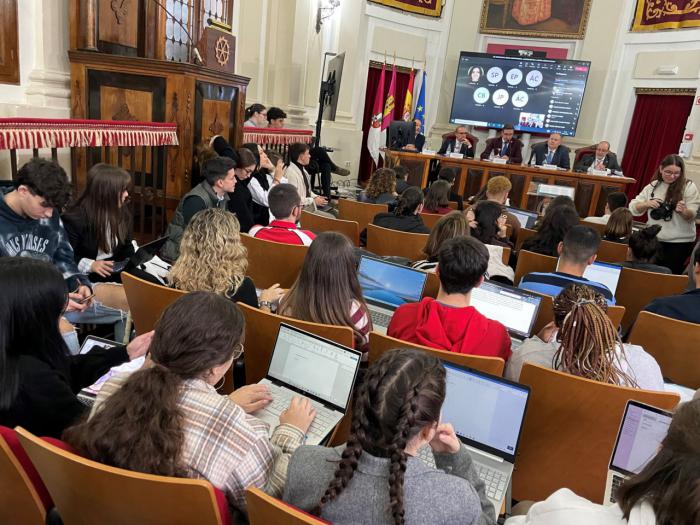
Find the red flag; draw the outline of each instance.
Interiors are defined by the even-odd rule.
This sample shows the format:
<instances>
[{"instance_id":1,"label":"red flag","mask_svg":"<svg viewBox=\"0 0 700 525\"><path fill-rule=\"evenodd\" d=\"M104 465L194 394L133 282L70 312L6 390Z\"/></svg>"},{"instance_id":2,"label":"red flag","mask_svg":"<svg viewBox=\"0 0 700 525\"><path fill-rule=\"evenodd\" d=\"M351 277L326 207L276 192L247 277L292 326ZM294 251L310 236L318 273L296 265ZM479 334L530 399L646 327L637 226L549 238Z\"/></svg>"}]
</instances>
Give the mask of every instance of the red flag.
<instances>
[{"instance_id":1,"label":"red flag","mask_svg":"<svg viewBox=\"0 0 700 525\"><path fill-rule=\"evenodd\" d=\"M381 145L381 133L383 102L383 96L385 76L385 65L384 63L380 76L378 87L376 92L371 121L371 126L368 134L367 143L367 147L376 166L379 158L379 149Z\"/></svg>"},{"instance_id":2,"label":"red flag","mask_svg":"<svg viewBox=\"0 0 700 525\"><path fill-rule=\"evenodd\" d=\"M394 63L393 67L389 90L387 96L384 106L381 129L383 133L388 128L390 124L394 119L395 98L396 82L396 68Z\"/></svg>"},{"instance_id":3,"label":"red flag","mask_svg":"<svg viewBox=\"0 0 700 525\"><path fill-rule=\"evenodd\" d=\"M404 104L402 115L403 121L411 121L412 105L412 98L414 86L414 70L412 69L410 73L409 81Z\"/></svg>"}]
</instances>

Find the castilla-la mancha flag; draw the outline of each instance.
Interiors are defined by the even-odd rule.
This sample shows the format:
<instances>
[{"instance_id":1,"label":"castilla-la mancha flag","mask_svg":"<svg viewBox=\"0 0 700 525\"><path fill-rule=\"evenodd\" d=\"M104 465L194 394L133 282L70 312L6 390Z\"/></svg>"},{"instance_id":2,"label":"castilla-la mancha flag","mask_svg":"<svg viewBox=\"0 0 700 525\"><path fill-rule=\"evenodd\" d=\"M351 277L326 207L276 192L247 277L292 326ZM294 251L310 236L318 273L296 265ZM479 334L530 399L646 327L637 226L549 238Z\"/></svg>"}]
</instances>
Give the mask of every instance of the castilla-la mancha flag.
<instances>
[{"instance_id":1,"label":"castilla-la mancha flag","mask_svg":"<svg viewBox=\"0 0 700 525\"><path fill-rule=\"evenodd\" d=\"M396 87L396 67L394 63L392 71L392 75L389 89L385 103L382 117L381 130L381 143L386 144L387 129L394 118Z\"/></svg>"},{"instance_id":2,"label":"castilla-la mancha flag","mask_svg":"<svg viewBox=\"0 0 700 525\"><path fill-rule=\"evenodd\" d=\"M402 115L402 119L405 121L411 121L412 103L413 102L412 98L414 87L414 71L415 70L411 69L408 86L405 98Z\"/></svg>"},{"instance_id":3,"label":"castilla-la mancha flag","mask_svg":"<svg viewBox=\"0 0 700 525\"><path fill-rule=\"evenodd\" d=\"M386 63L382 68L373 106L371 122L371 126L368 133L367 142L367 147L375 165L378 165L381 142L381 132L383 108L383 96L385 76L385 69Z\"/></svg>"}]
</instances>

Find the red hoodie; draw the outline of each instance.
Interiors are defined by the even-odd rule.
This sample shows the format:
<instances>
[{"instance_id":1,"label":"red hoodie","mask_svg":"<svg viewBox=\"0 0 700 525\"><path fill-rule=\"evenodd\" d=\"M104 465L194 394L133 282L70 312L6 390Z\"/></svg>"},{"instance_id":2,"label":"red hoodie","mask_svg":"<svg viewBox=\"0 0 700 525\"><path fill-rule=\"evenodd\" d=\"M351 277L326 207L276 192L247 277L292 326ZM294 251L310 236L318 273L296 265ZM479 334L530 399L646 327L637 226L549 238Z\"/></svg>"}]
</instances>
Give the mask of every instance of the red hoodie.
<instances>
[{"instance_id":1,"label":"red hoodie","mask_svg":"<svg viewBox=\"0 0 700 525\"><path fill-rule=\"evenodd\" d=\"M395 311L387 331L389 336L413 343L458 353L502 358L507 361L511 354L511 340L504 326L499 322L486 318L473 307L456 308L442 304L429 296L418 303L404 304Z\"/></svg>"}]
</instances>

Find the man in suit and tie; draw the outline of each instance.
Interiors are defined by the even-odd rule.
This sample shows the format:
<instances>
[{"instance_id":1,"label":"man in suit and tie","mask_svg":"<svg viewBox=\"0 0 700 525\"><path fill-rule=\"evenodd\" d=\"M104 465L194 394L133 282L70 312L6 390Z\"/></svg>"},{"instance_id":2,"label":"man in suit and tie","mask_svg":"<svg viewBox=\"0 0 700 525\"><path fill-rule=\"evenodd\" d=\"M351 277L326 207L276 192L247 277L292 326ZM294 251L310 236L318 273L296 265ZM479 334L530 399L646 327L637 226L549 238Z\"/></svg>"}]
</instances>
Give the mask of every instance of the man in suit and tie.
<instances>
[{"instance_id":1,"label":"man in suit and tie","mask_svg":"<svg viewBox=\"0 0 700 525\"><path fill-rule=\"evenodd\" d=\"M536 165L548 164L556 166L566 170L570 170L569 148L561 144L562 140L561 134L557 133L552 133L547 142L536 145L532 149L530 157L530 164L534 158Z\"/></svg>"},{"instance_id":2,"label":"man in suit and tie","mask_svg":"<svg viewBox=\"0 0 700 525\"><path fill-rule=\"evenodd\" d=\"M438 152L438 154L446 155L452 153L461 153L464 158L474 158L474 148L472 143L467 138L466 126L458 126L455 130L455 139L446 139L442 144Z\"/></svg>"},{"instance_id":3,"label":"man in suit and tie","mask_svg":"<svg viewBox=\"0 0 700 525\"><path fill-rule=\"evenodd\" d=\"M616 155L610 151L610 144L606 141L602 141L596 145L595 153L590 153L583 155L577 164L575 165L574 170L578 172L586 172L594 169L602 171L606 170L617 171L621 171Z\"/></svg>"},{"instance_id":4,"label":"man in suit and tie","mask_svg":"<svg viewBox=\"0 0 700 525\"><path fill-rule=\"evenodd\" d=\"M422 123L421 119L414 119L415 132L414 137L414 144L408 144L403 148L404 150L422 152L425 142L425 136L421 133Z\"/></svg>"},{"instance_id":5,"label":"man in suit and tie","mask_svg":"<svg viewBox=\"0 0 700 525\"><path fill-rule=\"evenodd\" d=\"M491 158L492 152L495 158L505 159L508 164L522 164L522 142L518 139L514 137L514 129L512 124L505 124L501 132L500 137L489 139L486 144L486 148L479 157L483 160Z\"/></svg>"}]
</instances>

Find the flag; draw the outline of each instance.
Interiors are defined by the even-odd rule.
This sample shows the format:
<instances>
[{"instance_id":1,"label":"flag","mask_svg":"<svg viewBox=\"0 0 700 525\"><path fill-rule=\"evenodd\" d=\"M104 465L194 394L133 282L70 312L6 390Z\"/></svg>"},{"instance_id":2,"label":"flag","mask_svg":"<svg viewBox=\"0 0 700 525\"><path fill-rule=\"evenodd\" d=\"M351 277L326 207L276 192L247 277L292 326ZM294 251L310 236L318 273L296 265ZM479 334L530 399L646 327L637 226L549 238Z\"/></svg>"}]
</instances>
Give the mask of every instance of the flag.
<instances>
[{"instance_id":1,"label":"flag","mask_svg":"<svg viewBox=\"0 0 700 525\"><path fill-rule=\"evenodd\" d=\"M414 78L414 70L412 69L410 73L409 81L404 104L403 108L402 117L404 121L411 121L411 113L413 100Z\"/></svg>"},{"instance_id":2,"label":"flag","mask_svg":"<svg viewBox=\"0 0 700 525\"><path fill-rule=\"evenodd\" d=\"M380 76L378 87L376 92L371 120L371 126L368 133L367 142L367 147L376 167L379 159L379 149L381 145L381 132L383 105L383 96L385 76L385 65L384 63Z\"/></svg>"},{"instance_id":3,"label":"flag","mask_svg":"<svg viewBox=\"0 0 700 525\"><path fill-rule=\"evenodd\" d=\"M423 72L422 81L418 97L415 111L414 115L414 119L417 119L421 121L421 126L420 133L425 135L425 115L424 117L425 109L425 88L427 80L427 73Z\"/></svg>"},{"instance_id":4,"label":"flag","mask_svg":"<svg viewBox=\"0 0 700 525\"><path fill-rule=\"evenodd\" d=\"M396 68L394 63L393 67L389 90L387 96L384 106L381 125L381 136L380 141L384 146L386 143L387 128L394 119L395 99L396 83ZM383 152L379 152L383 155Z\"/></svg>"}]
</instances>

